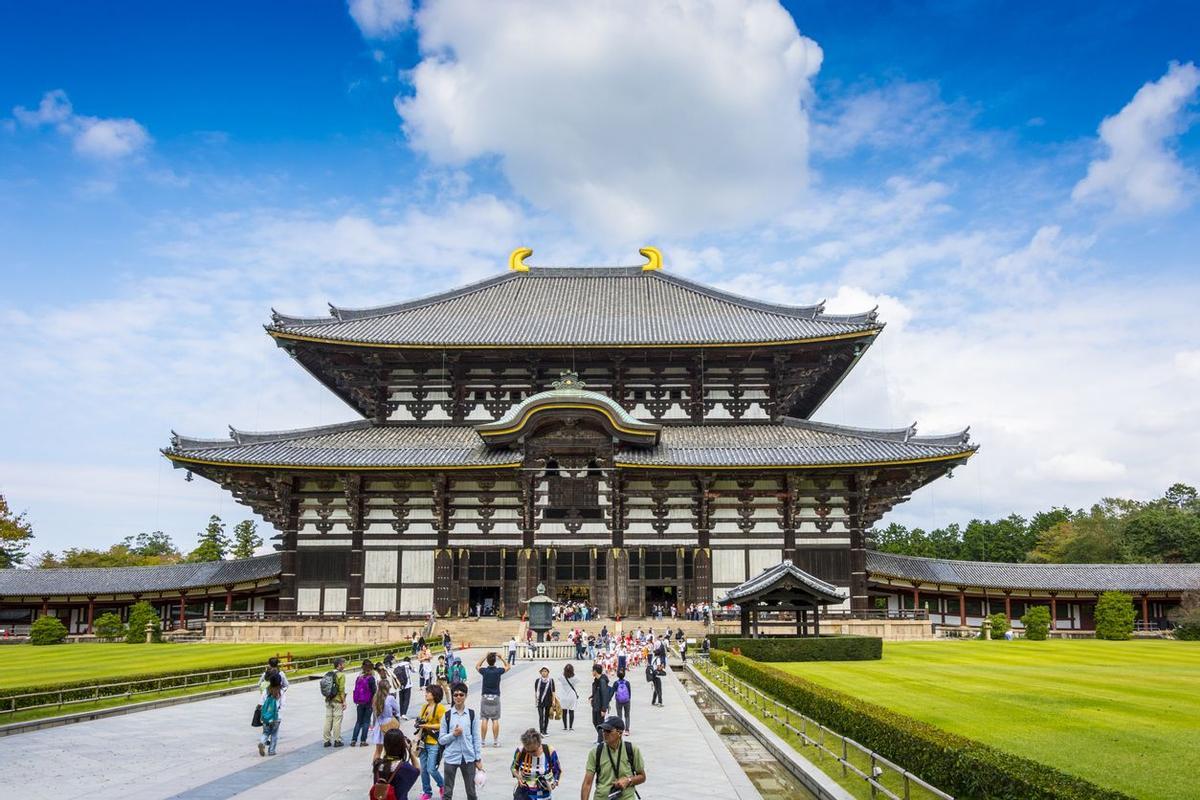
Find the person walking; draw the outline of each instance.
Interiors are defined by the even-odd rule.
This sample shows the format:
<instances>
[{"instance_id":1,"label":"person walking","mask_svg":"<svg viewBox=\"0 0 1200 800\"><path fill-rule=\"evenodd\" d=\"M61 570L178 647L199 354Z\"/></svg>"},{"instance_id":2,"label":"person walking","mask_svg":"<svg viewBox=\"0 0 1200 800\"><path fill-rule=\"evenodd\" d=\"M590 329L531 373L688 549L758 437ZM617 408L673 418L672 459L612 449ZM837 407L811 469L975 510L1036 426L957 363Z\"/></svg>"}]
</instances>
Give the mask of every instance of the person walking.
<instances>
[{"instance_id":1,"label":"person walking","mask_svg":"<svg viewBox=\"0 0 1200 800\"><path fill-rule=\"evenodd\" d=\"M652 656L647 660L646 673L646 680L651 683L653 687L651 702L651 706L662 706L662 675L659 671L659 661L657 656Z\"/></svg>"},{"instance_id":2,"label":"person walking","mask_svg":"<svg viewBox=\"0 0 1200 800\"><path fill-rule=\"evenodd\" d=\"M482 731L481 745L485 743L489 727L492 729L493 747L499 747L501 705L500 700L500 678L511 668L511 664L493 651L486 654L476 665L476 670L481 676L481 693L480 712Z\"/></svg>"},{"instance_id":3,"label":"person walking","mask_svg":"<svg viewBox=\"0 0 1200 800\"><path fill-rule=\"evenodd\" d=\"M354 748L358 744L365 746L371 722L372 703L376 694L377 681L374 666L370 660L363 660L361 668L361 673L356 679L353 690L352 699L356 707L356 719L351 737L350 746Z\"/></svg>"},{"instance_id":4,"label":"person walking","mask_svg":"<svg viewBox=\"0 0 1200 800\"><path fill-rule=\"evenodd\" d=\"M679 641L679 650L682 663L686 664L687 658L687 649L688 643L686 638L681 638Z\"/></svg>"},{"instance_id":5,"label":"person walking","mask_svg":"<svg viewBox=\"0 0 1200 800\"><path fill-rule=\"evenodd\" d=\"M626 678L626 671L622 669L617 672L617 680L613 683L612 692L616 707L615 716L624 718L624 733L631 733L630 722L631 692L632 688L631 684Z\"/></svg>"},{"instance_id":6,"label":"person walking","mask_svg":"<svg viewBox=\"0 0 1200 800\"><path fill-rule=\"evenodd\" d=\"M260 682L264 687L268 679L269 672L273 670L280 675L282 691L286 692L289 686L289 682L280 666L280 662L279 658L274 656L269 658L263 674L260 678Z\"/></svg>"},{"instance_id":7,"label":"person walking","mask_svg":"<svg viewBox=\"0 0 1200 800\"><path fill-rule=\"evenodd\" d=\"M563 666L562 679L562 690L560 694L560 705L562 712L563 731L573 730L574 718L579 699L578 688L573 664L568 663Z\"/></svg>"},{"instance_id":8,"label":"person walking","mask_svg":"<svg viewBox=\"0 0 1200 800\"><path fill-rule=\"evenodd\" d=\"M507 648L508 652L508 663L511 664L515 663L517 657L518 643L515 635L510 638Z\"/></svg>"},{"instance_id":9,"label":"person walking","mask_svg":"<svg viewBox=\"0 0 1200 800\"><path fill-rule=\"evenodd\" d=\"M448 677L451 684L458 683L466 683L467 679L467 671L460 656L454 656L448 670Z\"/></svg>"},{"instance_id":10,"label":"person walking","mask_svg":"<svg viewBox=\"0 0 1200 800\"><path fill-rule=\"evenodd\" d=\"M384 736L383 745L384 756L373 761L373 777L374 785L390 785L397 800L407 800L409 791L421 775L415 748L399 729L389 730Z\"/></svg>"},{"instance_id":11,"label":"person walking","mask_svg":"<svg viewBox=\"0 0 1200 800\"><path fill-rule=\"evenodd\" d=\"M594 663L592 669L592 689L589 698L592 714L592 722L597 734L597 743L602 742L601 726L606 716L609 703L609 682L603 668L599 663Z\"/></svg>"},{"instance_id":12,"label":"person walking","mask_svg":"<svg viewBox=\"0 0 1200 800\"><path fill-rule=\"evenodd\" d=\"M343 747L342 728L346 702L346 688L344 671L345 659L340 656L333 661L333 668L324 675L318 684L325 702L325 712L323 734L324 747Z\"/></svg>"},{"instance_id":13,"label":"person walking","mask_svg":"<svg viewBox=\"0 0 1200 800\"><path fill-rule=\"evenodd\" d=\"M380 681L371 706L373 719L370 734L371 743L375 745L373 760L382 757L385 736L390 731L399 729L401 725L399 718L399 705L397 699L390 691L390 687L387 681Z\"/></svg>"},{"instance_id":14,"label":"person walking","mask_svg":"<svg viewBox=\"0 0 1200 800\"><path fill-rule=\"evenodd\" d=\"M469 709L465 706L468 689L465 683L458 682L451 685L452 706L445 714L440 729L439 743L443 748L443 761L445 778L443 800L452 800L458 773L462 774L467 800L476 800L476 770L483 770L480 724L474 709Z\"/></svg>"},{"instance_id":15,"label":"person walking","mask_svg":"<svg viewBox=\"0 0 1200 800\"><path fill-rule=\"evenodd\" d=\"M613 716L606 719L601 725L602 743L589 752L580 793L581 800L588 800L590 793L592 800L637 800L636 786L643 784L646 779L645 765L641 751L636 745L624 739L624 724L620 718Z\"/></svg>"},{"instance_id":16,"label":"person walking","mask_svg":"<svg viewBox=\"0 0 1200 800\"><path fill-rule=\"evenodd\" d=\"M550 677L550 672L548 667L543 666L539 671L539 678L535 680L535 702L537 707L540 733L544 738L548 733L548 723L555 696L555 682Z\"/></svg>"},{"instance_id":17,"label":"person walking","mask_svg":"<svg viewBox=\"0 0 1200 800\"><path fill-rule=\"evenodd\" d=\"M282 687L282 674L276 670L268 672L266 684L260 699L261 711L262 732L258 745L259 756L275 755L277 745L284 698Z\"/></svg>"},{"instance_id":18,"label":"person walking","mask_svg":"<svg viewBox=\"0 0 1200 800\"><path fill-rule=\"evenodd\" d=\"M448 656L452 652L452 639L449 630L444 630L442 636L443 649Z\"/></svg>"},{"instance_id":19,"label":"person walking","mask_svg":"<svg viewBox=\"0 0 1200 800\"><path fill-rule=\"evenodd\" d=\"M411 658L405 658L397 663L393 671L394 685L396 689L398 706L401 720L408 720L408 712L411 702L412 690L419 682L419 677L412 663Z\"/></svg>"},{"instance_id":20,"label":"person walking","mask_svg":"<svg viewBox=\"0 0 1200 800\"><path fill-rule=\"evenodd\" d=\"M438 685L442 687L444 695L448 693L449 685L448 669L445 655L439 655L436 667L436 680Z\"/></svg>"},{"instance_id":21,"label":"person walking","mask_svg":"<svg viewBox=\"0 0 1200 800\"><path fill-rule=\"evenodd\" d=\"M559 785L562 771L557 752L544 743L541 736L537 730L530 728L521 735L522 746L515 751L511 764L511 774L517 781L513 800L550 800L553 790Z\"/></svg>"},{"instance_id":22,"label":"person walking","mask_svg":"<svg viewBox=\"0 0 1200 800\"><path fill-rule=\"evenodd\" d=\"M420 800L432 800L432 784L436 783L440 791L444 785L444 778L438 769L439 741L439 733L446 708L441 704L443 693L440 685L425 686L425 702L418 716L417 723L418 738L420 750L421 777L423 793Z\"/></svg>"}]
</instances>

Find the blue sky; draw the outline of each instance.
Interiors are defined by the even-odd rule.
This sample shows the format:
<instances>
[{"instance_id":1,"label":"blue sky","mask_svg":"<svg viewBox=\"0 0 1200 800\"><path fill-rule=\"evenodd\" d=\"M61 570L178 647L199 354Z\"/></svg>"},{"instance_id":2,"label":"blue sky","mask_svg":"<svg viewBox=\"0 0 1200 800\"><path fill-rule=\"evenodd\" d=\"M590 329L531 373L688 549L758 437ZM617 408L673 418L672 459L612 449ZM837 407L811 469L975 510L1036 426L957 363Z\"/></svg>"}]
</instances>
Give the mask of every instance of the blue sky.
<instances>
[{"instance_id":1,"label":"blue sky","mask_svg":"<svg viewBox=\"0 0 1200 800\"><path fill-rule=\"evenodd\" d=\"M1149 498L1176 480L1199 482L1200 342L1190 321L1200 288L1197 266L1197 16L1189 3L805 3L782 8L772 2L557 4L359 1L279 4L3 4L0 11L0 351L11 380L0 395L0 490L35 522L38 549L107 544L127 534L160 527L188 545L210 512L241 519L243 509L207 482L187 483L157 455L172 429L198 435L336 422L351 414L275 348L261 330L272 306L295 314L402 299L497 272L513 246L534 247L533 263L636 263L638 245L658 244L670 270L751 295L854 311L878 304L889 329L819 417L833 422L953 430L969 424L983 449L969 467L898 508L890 519L927 526L1063 503L1080 506L1108 493Z\"/></svg>"}]
</instances>

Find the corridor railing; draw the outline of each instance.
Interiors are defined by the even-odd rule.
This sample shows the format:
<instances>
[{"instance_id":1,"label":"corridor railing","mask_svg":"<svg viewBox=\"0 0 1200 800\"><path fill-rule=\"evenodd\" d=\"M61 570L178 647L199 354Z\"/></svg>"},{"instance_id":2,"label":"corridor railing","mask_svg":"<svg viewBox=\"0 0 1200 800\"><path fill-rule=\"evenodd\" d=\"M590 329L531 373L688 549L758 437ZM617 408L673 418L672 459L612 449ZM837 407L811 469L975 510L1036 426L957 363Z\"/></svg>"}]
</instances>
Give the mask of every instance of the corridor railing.
<instances>
[{"instance_id":1,"label":"corridor railing","mask_svg":"<svg viewBox=\"0 0 1200 800\"><path fill-rule=\"evenodd\" d=\"M726 691L741 699L762 718L772 720L804 746L812 746L839 762L843 778L853 773L868 785L871 798L883 797L892 800L912 800L923 797L931 797L940 800L955 800L952 796L935 787L874 751L804 715L705 659L699 659L694 668ZM894 784L894 789L885 784Z\"/></svg>"}]
</instances>

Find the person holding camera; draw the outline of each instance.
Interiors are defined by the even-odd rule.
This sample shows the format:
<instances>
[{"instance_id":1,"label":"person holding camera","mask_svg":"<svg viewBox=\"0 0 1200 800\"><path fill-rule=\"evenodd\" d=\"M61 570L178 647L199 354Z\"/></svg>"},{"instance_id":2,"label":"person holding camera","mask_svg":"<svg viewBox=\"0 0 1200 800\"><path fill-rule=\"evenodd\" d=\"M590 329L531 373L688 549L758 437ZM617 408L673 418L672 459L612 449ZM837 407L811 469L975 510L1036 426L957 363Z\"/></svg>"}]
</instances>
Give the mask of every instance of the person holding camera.
<instances>
[{"instance_id":1,"label":"person holding camera","mask_svg":"<svg viewBox=\"0 0 1200 800\"><path fill-rule=\"evenodd\" d=\"M515 751L511 765L511 772L517 783L513 800L550 800L553 791L558 785L561 779L561 767L557 753L550 746L543 743L541 735L535 728L529 728L521 736L522 746Z\"/></svg>"},{"instance_id":2,"label":"person holding camera","mask_svg":"<svg viewBox=\"0 0 1200 800\"><path fill-rule=\"evenodd\" d=\"M646 779L644 760L639 748L624 738L625 726L620 717L610 716L601 725L602 743L589 752L579 800L637 800L637 791L635 787L644 783Z\"/></svg>"}]
</instances>

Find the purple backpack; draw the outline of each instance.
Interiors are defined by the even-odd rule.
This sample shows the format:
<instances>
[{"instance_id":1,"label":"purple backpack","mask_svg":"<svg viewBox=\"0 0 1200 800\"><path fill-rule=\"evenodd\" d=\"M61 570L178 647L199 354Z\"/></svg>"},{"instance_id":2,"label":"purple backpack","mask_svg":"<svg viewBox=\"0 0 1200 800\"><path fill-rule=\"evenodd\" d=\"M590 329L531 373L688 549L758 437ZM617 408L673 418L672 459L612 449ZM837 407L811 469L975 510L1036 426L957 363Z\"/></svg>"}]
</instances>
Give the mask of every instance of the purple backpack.
<instances>
[{"instance_id":1,"label":"purple backpack","mask_svg":"<svg viewBox=\"0 0 1200 800\"><path fill-rule=\"evenodd\" d=\"M364 675L360 675L356 680L353 693L353 702L357 704L367 704L371 703L373 699L371 687L371 680L370 676Z\"/></svg>"},{"instance_id":2,"label":"purple backpack","mask_svg":"<svg viewBox=\"0 0 1200 800\"><path fill-rule=\"evenodd\" d=\"M630 702L631 695L630 686L627 680L621 679L616 682L615 693L615 698L618 703L626 703Z\"/></svg>"}]
</instances>

